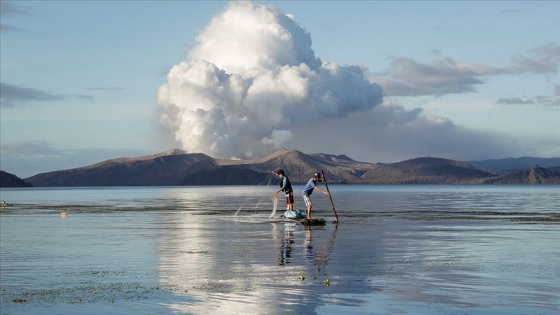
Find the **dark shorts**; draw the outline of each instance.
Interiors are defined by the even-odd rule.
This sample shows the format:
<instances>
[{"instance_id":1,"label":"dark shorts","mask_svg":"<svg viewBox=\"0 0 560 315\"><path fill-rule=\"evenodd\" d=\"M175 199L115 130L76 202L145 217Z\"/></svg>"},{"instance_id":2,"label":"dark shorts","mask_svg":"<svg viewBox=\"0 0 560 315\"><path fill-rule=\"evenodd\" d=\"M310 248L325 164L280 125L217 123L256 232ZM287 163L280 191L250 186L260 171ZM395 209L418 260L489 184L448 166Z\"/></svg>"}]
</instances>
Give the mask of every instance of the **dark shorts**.
<instances>
[{"instance_id":1,"label":"dark shorts","mask_svg":"<svg viewBox=\"0 0 560 315\"><path fill-rule=\"evenodd\" d=\"M294 203L294 199L293 192L291 192L286 194L286 200L287 204L292 204Z\"/></svg>"}]
</instances>

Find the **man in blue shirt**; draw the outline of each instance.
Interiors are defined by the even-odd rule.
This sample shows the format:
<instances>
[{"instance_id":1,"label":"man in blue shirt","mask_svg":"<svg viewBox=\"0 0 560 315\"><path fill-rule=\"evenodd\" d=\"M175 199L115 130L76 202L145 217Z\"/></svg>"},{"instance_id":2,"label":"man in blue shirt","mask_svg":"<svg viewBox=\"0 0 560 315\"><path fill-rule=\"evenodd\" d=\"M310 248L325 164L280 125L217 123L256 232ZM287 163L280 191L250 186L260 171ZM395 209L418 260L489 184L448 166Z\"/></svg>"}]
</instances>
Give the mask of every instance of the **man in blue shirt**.
<instances>
[{"instance_id":1,"label":"man in blue shirt","mask_svg":"<svg viewBox=\"0 0 560 315\"><path fill-rule=\"evenodd\" d=\"M310 196L315 188L322 193L328 195L329 193L319 188L316 184L317 181L322 181L321 174L319 173L315 173L313 177L313 178L310 179L306 185L303 190L303 197L305 204L307 208L307 215L306 219L312 219L311 216L312 203L310 199Z\"/></svg>"}]
</instances>

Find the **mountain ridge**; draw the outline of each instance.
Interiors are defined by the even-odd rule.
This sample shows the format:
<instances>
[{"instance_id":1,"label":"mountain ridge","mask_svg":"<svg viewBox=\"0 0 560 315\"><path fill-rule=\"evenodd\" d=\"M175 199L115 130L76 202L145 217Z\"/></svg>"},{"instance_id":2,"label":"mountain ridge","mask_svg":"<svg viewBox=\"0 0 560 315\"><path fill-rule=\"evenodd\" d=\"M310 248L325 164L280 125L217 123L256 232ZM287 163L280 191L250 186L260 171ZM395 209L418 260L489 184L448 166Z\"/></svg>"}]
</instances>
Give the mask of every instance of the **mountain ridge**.
<instances>
[{"instance_id":1,"label":"mountain ridge","mask_svg":"<svg viewBox=\"0 0 560 315\"><path fill-rule=\"evenodd\" d=\"M509 173L505 174L475 166L470 163L434 157L421 157L394 163L372 163L356 161L345 155L337 155L322 153L307 154L297 150L282 149L264 157L250 160L234 160L216 159L201 153L187 153L179 148L160 153L132 158L122 158L112 159L79 168L43 173L24 179L35 187L94 186L162 186L185 185L253 185L271 180L271 172L283 168L294 184L307 182L314 172L324 171L330 183L347 184L483 184L516 183L524 182L531 183L560 183L560 173L546 168L527 173L521 173L514 176ZM535 178L525 180L523 176Z\"/></svg>"},{"instance_id":2,"label":"mountain ridge","mask_svg":"<svg viewBox=\"0 0 560 315\"><path fill-rule=\"evenodd\" d=\"M32 187L32 184L29 183L13 174L5 172L6 171L0 171L0 187Z\"/></svg>"},{"instance_id":3,"label":"mountain ridge","mask_svg":"<svg viewBox=\"0 0 560 315\"><path fill-rule=\"evenodd\" d=\"M511 157L500 159L489 159L477 161L467 161L465 162L475 166L500 172L523 170L528 169L536 165L543 167L548 168L560 167L560 157L552 158L544 158L530 157L524 156L515 158Z\"/></svg>"},{"instance_id":4,"label":"mountain ridge","mask_svg":"<svg viewBox=\"0 0 560 315\"><path fill-rule=\"evenodd\" d=\"M502 176L497 179L489 179L484 182L487 183L494 183L495 180L501 179L502 181L506 181L513 184L560 184L560 173L556 172L552 170L535 165L531 169L527 170L521 170L506 174Z\"/></svg>"}]
</instances>

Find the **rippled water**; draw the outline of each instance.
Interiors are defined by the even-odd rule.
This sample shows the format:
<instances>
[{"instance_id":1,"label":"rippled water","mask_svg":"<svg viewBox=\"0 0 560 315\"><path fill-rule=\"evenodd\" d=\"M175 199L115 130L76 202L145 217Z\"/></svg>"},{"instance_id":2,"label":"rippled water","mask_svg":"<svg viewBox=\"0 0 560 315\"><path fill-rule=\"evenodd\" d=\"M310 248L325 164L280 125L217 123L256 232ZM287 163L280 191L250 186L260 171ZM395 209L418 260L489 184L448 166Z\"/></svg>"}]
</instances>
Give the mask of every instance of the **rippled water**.
<instances>
[{"instance_id":1,"label":"rippled water","mask_svg":"<svg viewBox=\"0 0 560 315\"><path fill-rule=\"evenodd\" d=\"M1 189L1 198L15 206L1 209L0 218L0 256L1 314L111 313L116 314L233 314L237 313L366 314L558 314L560 285L560 230L559 186L340 186L330 187L340 222L336 224L329 199L322 194L313 195L314 216L327 219L327 225L308 227L279 219L269 220L275 187L264 186L184 187L135 187L54 189ZM296 194L296 208L303 208L302 198Z\"/></svg>"}]
</instances>

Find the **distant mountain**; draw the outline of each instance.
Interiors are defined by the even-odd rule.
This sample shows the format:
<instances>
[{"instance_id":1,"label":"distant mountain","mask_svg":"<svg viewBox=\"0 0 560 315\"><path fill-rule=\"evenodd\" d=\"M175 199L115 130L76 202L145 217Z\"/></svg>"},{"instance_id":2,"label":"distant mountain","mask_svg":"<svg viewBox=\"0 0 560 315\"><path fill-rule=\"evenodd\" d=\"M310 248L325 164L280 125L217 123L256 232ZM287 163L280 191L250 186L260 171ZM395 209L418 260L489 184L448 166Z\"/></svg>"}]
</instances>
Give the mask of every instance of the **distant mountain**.
<instances>
[{"instance_id":1,"label":"distant mountain","mask_svg":"<svg viewBox=\"0 0 560 315\"><path fill-rule=\"evenodd\" d=\"M245 161L235 161L234 163L240 163L245 167L252 170L269 174L272 170L276 171L280 169L285 170L292 183L305 183L312 177L313 173L323 170L328 176L328 180L333 183L367 183L360 176L368 170L376 168L376 164L357 162L345 156L339 156L319 153L311 154L306 154L296 150L289 150L283 149L261 159ZM221 159L220 164L228 163L233 163L222 160Z\"/></svg>"},{"instance_id":2,"label":"distant mountain","mask_svg":"<svg viewBox=\"0 0 560 315\"><path fill-rule=\"evenodd\" d=\"M505 171L526 170L536 165L547 168L560 167L560 158L547 158L525 157L521 157L517 158L493 159L486 160L476 161L471 161L465 162L481 168L502 172Z\"/></svg>"},{"instance_id":3,"label":"distant mountain","mask_svg":"<svg viewBox=\"0 0 560 315\"><path fill-rule=\"evenodd\" d=\"M401 162L384 165L378 169L364 175L370 183L389 184L470 184L479 183L483 180L497 176L495 172L484 170L464 162L460 162L446 159L429 157L422 157Z\"/></svg>"},{"instance_id":4,"label":"distant mountain","mask_svg":"<svg viewBox=\"0 0 560 315\"><path fill-rule=\"evenodd\" d=\"M432 157L424 157L391 164L375 164L356 161L344 155L335 155L320 153L306 154L296 150L280 150L264 158L249 160L233 160L215 159L203 154L191 154L175 149L160 154L130 158L113 159L84 167L39 174L25 179L35 186L159 186L182 185L253 185L278 180L270 171L284 169L293 183L306 183L314 172L324 171L330 183L349 184L472 184L489 183L502 175L476 167L468 163Z\"/></svg>"},{"instance_id":5,"label":"distant mountain","mask_svg":"<svg viewBox=\"0 0 560 315\"><path fill-rule=\"evenodd\" d=\"M20 178L13 174L8 173L4 171L0 171L0 187L29 187L33 186L29 183Z\"/></svg>"},{"instance_id":6,"label":"distant mountain","mask_svg":"<svg viewBox=\"0 0 560 315\"><path fill-rule=\"evenodd\" d=\"M262 172L252 171L254 170L233 166L222 166L224 167L214 169L204 170L193 174L187 175L178 181L176 185L183 185L187 186L198 185L258 185L267 183L270 177L270 174Z\"/></svg>"},{"instance_id":7,"label":"distant mountain","mask_svg":"<svg viewBox=\"0 0 560 315\"><path fill-rule=\"evenodd\" d=\"M496 178L492 178L485 181L484 183L501 184L560 184L560 172L556 172L552 170L538 166L535 166L530 169L512 172Z\"/></svg>"},{"instance_id":8,"label":"distant mountain","mask_svg":"<svg viewBox=\"0 0 560 315\"><path fill-rule=\"evenodd\" d=\"M187 175L205 170L218 168L214 159L204 154L188 154L180 150L170 150L160 154L131 158L112 159L85 167L39 174L25 179L35 186L55 186L62 187L85 186L164 186L175 185Z\"/></svg>"}]
</instances>

